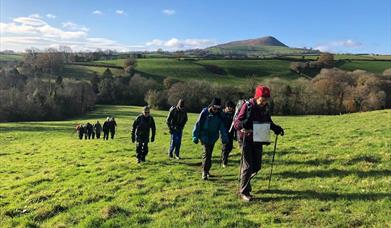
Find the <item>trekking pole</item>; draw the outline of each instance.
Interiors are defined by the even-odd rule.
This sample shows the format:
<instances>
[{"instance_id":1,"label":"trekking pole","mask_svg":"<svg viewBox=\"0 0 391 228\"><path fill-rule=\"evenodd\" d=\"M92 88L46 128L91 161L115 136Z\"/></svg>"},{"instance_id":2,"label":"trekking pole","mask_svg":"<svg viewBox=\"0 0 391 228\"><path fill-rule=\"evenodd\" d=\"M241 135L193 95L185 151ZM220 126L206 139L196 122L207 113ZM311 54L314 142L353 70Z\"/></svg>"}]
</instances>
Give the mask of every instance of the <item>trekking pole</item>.
<instances>
[{"instance_id":1,"label":"trekking pole","mask_svg":"<svg viewBox=\"0 0 391 228\"><path fill-rule=\"evenodd\" d=\"M277 142L278 136L277 134L275 138L274 149L272 157L272 161L270 174L269 179L268 189L270 189L271 177L272 179L273 166L275 157Z\"/></svg>"}]
</instances>

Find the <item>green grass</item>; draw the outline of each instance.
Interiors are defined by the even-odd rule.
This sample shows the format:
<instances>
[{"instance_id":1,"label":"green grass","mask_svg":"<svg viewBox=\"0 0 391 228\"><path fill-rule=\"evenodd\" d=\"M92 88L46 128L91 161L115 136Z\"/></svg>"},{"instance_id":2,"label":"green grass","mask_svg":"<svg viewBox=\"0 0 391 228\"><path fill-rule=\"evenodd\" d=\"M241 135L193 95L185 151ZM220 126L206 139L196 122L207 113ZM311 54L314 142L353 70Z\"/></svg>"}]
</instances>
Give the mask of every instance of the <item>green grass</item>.
<instances>
[{"instance_id":1,"label":"green grass","mask_svg":"<svg viewBox=\"0 0 391 228\"><path fill-rule=\"evenodd\" d=\"M361 61L355 60L357 61L347 62L342 65L338 67L341 68L339 69L351 71L359 69L362 70L367 70L365 71L381 74L387 69L391 68L391 61Z\"/></svg>"},{"instance_id":2,"label":"green grass","mask_svg":"<svg viewBox=\"0 0 391 228\"><path fill-rule=\"evenodd\" d=\"M206 49L209 51L213 54L222 55L226 55L230 53L246 55L261 56L269 56L279 54L299 54L303 52L303 50L302 49L298 49L280 46L270 46L260 45L256 46L240 45L228 45L230 46L218 47L211 47Z\"/></svg>"},{"instance_id":3,"label":"green grass","mask_svg":"<svg viewBox=\"0 0 391 228\"><path fill-rule=\"evenodd\" d=\"M226 169L219 166L221 143L216 144L211 172L215 176L209 181L201 181L201 146L191 143L191 130L197 118L197 114L190 114L184 133L182 151L183 160L168 160L167 153L169 136L165 124L167 112L151 110L157 124L158 132L155 143L151 143L147 162L140 165L135 162L135 147L129 140L131 124L141 108L122 106L99 106L96 111L76 119L64 121L8 123L0 123L0 227L32 227L36 226L51 227L77 226L82 227L137 227L141 226L156 227L252 227L256 226L313 227L390 227L391 141L391 110L387 110L336 116L316 116L274 117L274 121L285 128L286 135L279 138L271 190L267 188L272 146L265 147L263 168L253 181L253 190L256 200L250 203L243 203L236 197L238 167L240 155L237 146L231 154L229 165ZM114 115L118 123L117 139L108 141L96 140L78 140L72 129L76 123L94 122L98 119L102 121L108 115Z\"/></svg>"},{"instance_id":4,"label":"green grass","mask_svg":"<svg viewBox=\"0 0 391 228\"><path fill-rule=\"evenodd\" d=\"M284 79L291 80L301 77L289 69L291 61L285 60L211 60L189 61L184 60L180 61L174 58L147 58L138 60L136 71L147 77L160 81L163 81L165 78L170 77L185 81L190 79L195 80L205 80L214 83L234 85L245 82L251 75L260 81L274 77L279 77ZM342 69L350 71L360 69L375 73L382 73L386 69L391 68L391 61L376 61L354 60L338 66ZM81 79L85 78L90 79L96 71L100 76L107 67L98 67L74 65L66 65L63 76L72 78ZM119 66L123 66L123 59L98 61L92 63L103 64L107 64ZM215 65L225 71L225 74L216 74L206 67L206 65ZM110 68L114 76L120 76L125 74L122 69ZM310 56L305 59L313 59L317 56Z\"/></svg>"},{"instance_id":5,"label":"green grass","mask_svg":"<svg viewBox=\"0 0 391 228\"><path fill-rule=\"evenodd\" d=\"M87 79L88 80L90 79L94 76L95 72L99 76L101 76L106 69L106 67L87 66L73 65L65 65L62 75L63 77L68 78L83 80ZM124 71L121 69L114 68L110 68L111 72L112 72L114 77L124 75Z\"/></svg>"},{"instance_id":6,"label":"green grass","mask_svg":"<svg viewBox=\"0 0 391 228\"><path fill-rule=\"evenodd\" d=\"M23 58L24 57L20 54L0 54L0 62L9 61L21 61Z\"/></svg>"}]
</instances>

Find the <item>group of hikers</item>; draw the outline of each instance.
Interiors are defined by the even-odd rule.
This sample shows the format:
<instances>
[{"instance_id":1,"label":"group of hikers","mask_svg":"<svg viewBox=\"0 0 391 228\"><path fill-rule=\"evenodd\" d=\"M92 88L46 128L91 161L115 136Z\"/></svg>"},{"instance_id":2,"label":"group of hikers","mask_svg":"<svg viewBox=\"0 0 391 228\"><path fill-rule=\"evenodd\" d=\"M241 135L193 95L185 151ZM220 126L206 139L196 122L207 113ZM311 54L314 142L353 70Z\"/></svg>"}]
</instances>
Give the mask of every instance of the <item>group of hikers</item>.
<instances>
[{"instance_id":1,"label":"group of hikers","mask_svg":"<svg viewBox=\"0 0 391 228\"><path fill-rule=\"evenodd\" d=\"M204 108L201 112L193 129L192 136L192 140L196 145L200 142L203 147L202 164L202 180L208 180L210 176L210 171L212 164L212 154L214 146L220 135L222 142L222 166L225 167L228 163L228 157L233 148L233 142L236 137L241 149L240 174L240 196L245 201L252 201L251 189L251 179L258 173L261 168L262 158L262 147L271 143L268 142L258 141L255 136L260 124L267 124L269 128L277 135L284 135L284 131L282 127L273 123L268 103L270 98L270 89L262 85L257 85L253 98L244 101L237 105L230 101L226 102L224 109L222 109L221 99L214 97L209 106ZM132 126L131 137L132 142L136 144L137 163L144 162L148 151L148 142L155 142L156 129L155 122L150 113L150 108L145 106L141 114L137 117ZM176 106L171 107L166 122L171 136L168 156L171 158L181 159L180 155L180 151L183 129L188 119L185 109L185 104L183 100L179 100Z\"/></svg>"},{"instance_id":2,"label":"group of hikers","mask_svg":"<svg viewBox=\"0 0 391 228\"><path fill-rule=\"evenodd\" d=\"M211 176L210 171L212 164L212 155L215 144L220 136L222 143L221 162L223 167L227 167L229 155L233 148L233 142L236 138L241 149L240 172L240 196L245 201L252 201L251 189L251 179L260 171L262 162L262 149L263 145L267 145L271 143L267 141L260 141L257 138L260 124L267 124L267 131L271 130L277 135L284 135L284 129L272 121L268 103L270 98L270 89L263 85L257 85L253 98L247 100L243 100L237 104L231 101L227 101L223 110L221 99L215 97L208 106L202 110L193 128L192 135L192 140L196 145L200 142L203 147L202 164L202 180L208 180ZM138 115L133 123L131 133L131 141L136 144L136 155L138 163L145 162L148 151L148 144L155 141L156 129L155 121L150 112L150 107L144 106L141 115ZM172 106L169 111L166 121L170 134L170 144L168 152L169 158L181 159L180 152L183 130L188 120L185 104L184 100L180 99L176 106ZM104 134L103 138L107 140L110 131L111 138L113 139L115 134L115 129L117 125L113 117L107 117L102 128L98 120L94 125L88 123L85 125L78 125L79 138L82 139L84 134L85 139L94 139L95 133L98 140L100 137L101 128Z\"/></svg>"},{"instance_id":3,"label":"group of hikers","mask_svg":"<svg viewBox=\"0 0 391 228\"><path fill-rule=\"evenodd\" d=\"M77 124L75 128L78 133L79 139L82 140L84 135L84 139L95 139L96 135L96 139L100 139L101 132L103 131L103 140L108 140L110 132L110 138L114 140L115 130L117 125L114 117L107 117L103 124L103 128L99 121L98 121L94 124L87 122L87 124Z\"/></svg>"}]
</instances>

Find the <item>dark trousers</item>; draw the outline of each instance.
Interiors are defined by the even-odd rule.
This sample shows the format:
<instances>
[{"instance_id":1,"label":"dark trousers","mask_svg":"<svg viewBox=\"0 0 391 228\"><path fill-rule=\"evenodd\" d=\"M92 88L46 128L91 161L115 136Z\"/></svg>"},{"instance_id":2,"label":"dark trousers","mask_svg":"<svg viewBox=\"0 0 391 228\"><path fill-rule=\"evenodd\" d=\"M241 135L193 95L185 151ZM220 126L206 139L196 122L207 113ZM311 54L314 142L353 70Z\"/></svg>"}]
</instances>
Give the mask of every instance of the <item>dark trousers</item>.
<instances>
[{"instance_id":1,"label":"dark trousers","mask_svg":"<svg viewBox=\"0 0 391 228\"><path fill-rule=\"evenodd\" d=\"M92 139L96 138L95 137L95 132L92 132Z\"/></svg>"},{"instance_id":2,"label":"dark trousers","mask_svg":"<svg viewBox=\"0 0 391 228\"><path fill-rule=\"evenodd\" d=\"M100 132L96 132L96 138L99 139L100 139Z\"/></svg>"},{"instance_id":3,"label":"dark trousers","mask_svg":"<svg viewBox=\"0 0 391 228\"><path fill-rule=\"evenodd\" d=\"M250 182L252 178L256 175L259 170L260 172L262 161L262 145L263 144L259 143L250 142L246 140L246 141L243 142L242 147L241 169L240 172L240 193L243 194L248 194L252 191Z\"/></svg>"},{"instance_id":4,"label":"dark trousers","mask_svg":"<svg viewBox=\"0 0 391 228\"><path fill-rule=\"evenodd\" d=\"M210 167L211 169L212 161L212 154L214 146L214 144L203 144L204 148L202 160L202 164L203 172L205 173L209 173Z\"/></svg>"},{"instance_id":5,"label":"dark trousers","mask_svg":"<svg viewBox=\"0 0 391 228\"><path fill-rule=\"evenodd\" d=\"M222 163L225 165L227 165L228 161L229 153L232 151L233 147L233 137L229 136L229 140L227 144L223 144L222 147Z\"/></svg>"},{"instance_id":6,"label":"dark trousers","mask_svg":"<svg viewBox=\"0 0 391 228\"><path fill-rule=\"evenodd\" d=\"M136 154L138 161L145 161L145 158L148 153L148 142L137 142L136 145Z\"/></svg>"},{"instance_id":7,"label":"dark trousers","mask_svg":"<svg viewBox=\"0 0 391 228\"><path fill-rule=\"evenodd\" d=\"M83 139L83 133L79 133L79 138L80 140Z\"/></svg>"},{"instance_id":8,"label":"dark trousers","mask_svg":"<svg viewBox=\"0 0 391 228\"><path fill-rule=\"evenodd\" d=\"M108 131L104 131L103 139L105 140L109 140L108 139L109 132Z\"/></svg>"},{"instance_id":9,"label":"dark trousers","mask_svg":"<svg viewBox=\"0 0 391 228\"><path fill-rule=\"evenodd\" d=\"M91 139L92 132L88 132L87 135L88 135L88 139Z\"/></svg>"},{"instance_id":10,"label":"dark trousers","mask_svg":"<svg viewBox=\"0 0 391 228\"><path fill-rule=\"evenodd\" d=\"M114 129L111 129L110 132L111 139L114 139L115 131Z\"/></svg>"},{"instance_id":11,"label":"dark trousers","mask_svg":"<svg viewBox=\"0 0 391 228\"><path fill-rule=\"evenodd\" d=\"M171 157L173 154L174 151L175 153L176 154L174 155L179 156L180 149L181 145L182 135L182 130L177 130L179 131L173 131L171 135L170 145L169 154Z\"/></svg>"}]
</instances>

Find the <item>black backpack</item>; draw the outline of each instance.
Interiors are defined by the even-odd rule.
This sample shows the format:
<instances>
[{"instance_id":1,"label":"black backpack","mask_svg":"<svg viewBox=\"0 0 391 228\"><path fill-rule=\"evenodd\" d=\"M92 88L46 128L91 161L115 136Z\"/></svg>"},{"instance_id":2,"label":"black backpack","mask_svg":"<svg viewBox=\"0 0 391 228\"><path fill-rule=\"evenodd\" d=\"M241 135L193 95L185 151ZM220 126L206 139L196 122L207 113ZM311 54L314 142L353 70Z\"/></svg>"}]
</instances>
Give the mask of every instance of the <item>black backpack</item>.
<instances>
[{"instance_id":1,"label":"black backpack","mask_svg":"<svg viewBox=\"0 0 391 228\"><path fill-rule=\"evenodd\" d=\"M236 106L235 108L235 112L231 126L229 130L230 133L233 129L234 123L237 119L241 109L244 103L245 103L247 108L246 112L246 116L245 120L248 120L250 118L252 109L252 105L249 100L242 99L238 101Z\"/></svg>"}]
</instances>

